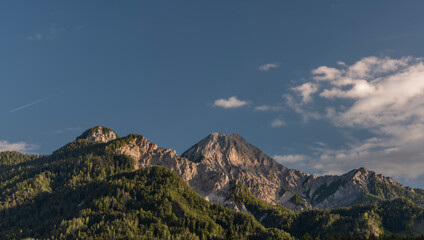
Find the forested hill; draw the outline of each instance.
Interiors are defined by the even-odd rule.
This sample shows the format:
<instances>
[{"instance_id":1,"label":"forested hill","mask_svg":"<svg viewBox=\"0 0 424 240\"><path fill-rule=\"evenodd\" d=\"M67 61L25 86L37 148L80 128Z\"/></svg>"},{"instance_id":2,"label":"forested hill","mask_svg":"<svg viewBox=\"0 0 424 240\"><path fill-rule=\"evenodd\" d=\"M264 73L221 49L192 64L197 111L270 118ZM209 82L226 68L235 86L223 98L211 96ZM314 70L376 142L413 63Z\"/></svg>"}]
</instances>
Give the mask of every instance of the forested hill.
<instances>
[{"instance_id":1,"label":"forested hill","mask_svg":"<svg viewBox=\"0 0 424 240\"><path fill-rule=\"evenodd\" d=\"M79 141L67 147L72 147L72 152L59 152L50 156L37 158L13 152L0 152L0 162L8 162L8 164L2 164L0 172L0 239L21 239L25 238L46 239L216 239L291 239L290 234L278 229L266 228L250 215L236 212L221 206L211 204L199 196L175 173L164 167L157 166L133 171L133 163L130 158L112 155L105 145ZM18 160L15 165L9 161L11 155Z\"/></svg>"},{"instance_id":2,"label":"forested hill","mask_svg":"<svg viewBox=\"0 0 424 240\"><path fill-rule=\"evenodd\" d=\"M347 239L378 237L383 239L394 234L391 238L422 239L418 234L423 232L424 209L405 199L398 199L379 203L332 210L312 210L301 212L292 211L280 206L267 203L254 197L246 187L239 183L233 182L231 199L245 212L236 212L224 207L207 202L195 192L174 172L164 167L156 166L135 169L134 159L127 156L116 153L116 149L120 148L140 136L132 135L122 138L111 134L107 140L100 136L98 141L80 138L47 156L32 156L14 152L0 152L0 239L168 239L252 239L339 238L343 236Z\"/></svg>"}]
</instances>

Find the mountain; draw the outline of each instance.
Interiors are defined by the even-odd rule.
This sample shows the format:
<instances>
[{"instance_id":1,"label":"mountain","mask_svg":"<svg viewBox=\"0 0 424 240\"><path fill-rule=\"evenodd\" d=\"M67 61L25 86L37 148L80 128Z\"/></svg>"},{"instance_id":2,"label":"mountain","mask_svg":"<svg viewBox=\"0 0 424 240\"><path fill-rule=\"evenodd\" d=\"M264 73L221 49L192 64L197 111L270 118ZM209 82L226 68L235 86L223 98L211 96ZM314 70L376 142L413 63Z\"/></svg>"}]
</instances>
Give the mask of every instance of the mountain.
<instances>
[{"instance_id":1,"label":"mountain","mask_svg":"<svg viewBox=\"0 0 424 240\"><path fill-rule=\"evenodd\" d=\"M282 205L291 209L306 209L312 206L308 203L295 192L291 191L282 191L283 187L296 189L299 182L306 178L308 175L300 171L289 169L279 164L240 136L236 134L223 134L213 133L208 136L182 154L182 156L199 165L202 172L199 174L209 186L215 186L220 183L221 188L207 189L199 192L210 200L217 202L215 195L224 199L228 197L229 191L233 180L239 181L249 188L252 193L257 197L270 203L277 203Z\"/></svg>"},{"instance_id":2,"label":"mountain","mask_svg":"<svg viewBox=\"0 0 424 240\"><path fill-rule=\"evenodd\" d=\"M128 156L135 160L135 169L156 165L162 165L174 171L186 181L194 191L210 202L226 206L232 209L240 209L229 199L234 181L238 180L249 186L256 196L269 202L279 199L282 205L294 209L305 209L311 206L295 193L288 191L280 196L278 191L274 191L280 187L276 182L276 179L280 179L287 174L295 175L300 174L299 178L305 178L306 174L300 172L295 170L290 170L280 165L244 140L239 135L233 135L234 139L226 138L228 144L236 144L230 148L226 148L221 144L213 140L222 139L222 135L216 134L212 134L206 139L195 145L199 147L208 139L212 139L210 147L215 152L206 155L198 154L193 147L182 155L188 157L181 157L173 150L161 148L152 143L142 136L129 135L127 144L116 148L115 152L120 155ZM243 159L239 154L250 157ZM86 137L86 140L93 141L91 137ZM297 202L290 199L296 198ZM241 149L235 148L234 146L240 147Z\"/></svg>"},{"instance_id":3,"label":"mountain","mask_svg":"<svg viewBox=\"0 0 424 240\"><path fill-rule=\"evenodd\" d=\"M357 169L340 176L321 176L309 175L300 171L287 168L281 165L237 134L223 134L213 133L202 140L184 152L182 156L201 166L201 176L217 176L213 180L218 183L228 183L232 180L237 180L250 189L254 196L269 203L279 204L288 208L300 210L310 208L337 208L359 203L373 202L392 199L398 197L404 197L410 199L418 204L424 204L424 190L407 188L390 178L363 168ZM200 191L200 193L208 197L213 193ZM220 188L212 191L221 193ZM225 190L231 187L227 184ZM205 181L210 185L211 180Z\"/></svg>"},{"instance_id":4,"label":"mountain","mask_svg":"<svg viewBox=\"0 0 424 240\"><path fill-rule=\"evenodd\" d=\"M47 239L242 239L264 239L323 238L338 239L343 236L347 239L378 237L384 239L397 239L407 234L404 239L421 239L413 234L424 234L424 208L405 198L388 199L395 193L407 197L420 196L422 190L405 188L389 179L363 169L353 171L341 176L317 177L281 166L238 135L212 134L188 150L180 157L172 150L159 147L142 136L134 133L121 138L111 129L99 126L86 131L74 141L46 156L21 154L16 152L0 152L0 239L22 239L26 238ZM332 180L327 189L347 185L343 181L366 185L368 189L357 202L375 202L337 209L309 210L313 203L309 198L294 191L301 185L310 186L316 181ZM290 207L307 210L294 211L274 202L271 193L281 186L276 199ZM293 196L286 202L281 201L288 192ZM260 187L266 188L261 195Z\"/></svg>"},{"instance_id":5,"label":"mountain","mask_svg":"<svg viewBox=\"0 0 424 240\"><path fill-rule=\"evenodd\" d=\"M35 156L12 152L0 152L0 239L158 239L294 239L282 229L266 228L250 215L236 212L224 207L210 203L199 196L173 171L161 166L134 169L135 163L132 158L115 153L116 150L128 145L131 141L143 138L138 135L131 135L123 138L107 139L103 137L91 138L97 133L106 129L95 128L89 131L87 135L79 138L47 156Z\"/></svg>"},{"instance_id":6,"label":"mountain","mask_svg":"<svg viewBox=\"0 0 424 240\"><path fill-rule=\"evenodd\" d=\"M320 208L325 209L343 207L361 203L369 203L403 197L410 199L421 206L424 202L424 191L405 187L392 179L363 168L357 169L340 176L320 176L310 175L300 171L284 167L240 136L236 134L224 134L212 133L187 150L180 156L173 150L159 147L140 135L130 135L124 138L128 142L114 150L116 154L127 156L135 160L135 169L156 165L162 165L176 172L201 196L207 200L237 210L243 210L243 206L238 205L230 198L233 185L237 181L248 187L255 197L272 204L278 204L293 210L303 210L313 208ZM117 139L118 135L110 129L103 127L95 127L84 132L78 139L84 139L88 141L105 143Z\"/></svg>"}]
</instances>

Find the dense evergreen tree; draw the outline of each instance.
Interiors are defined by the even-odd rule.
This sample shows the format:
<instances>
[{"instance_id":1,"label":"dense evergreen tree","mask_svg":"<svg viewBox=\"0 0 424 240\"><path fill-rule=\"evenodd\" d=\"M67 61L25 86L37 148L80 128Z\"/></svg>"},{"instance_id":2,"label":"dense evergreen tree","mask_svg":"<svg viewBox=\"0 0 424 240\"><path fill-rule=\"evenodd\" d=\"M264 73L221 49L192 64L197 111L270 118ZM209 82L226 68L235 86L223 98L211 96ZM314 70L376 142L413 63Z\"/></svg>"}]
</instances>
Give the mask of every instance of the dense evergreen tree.
<instances>
[{"instance_id":1,"label":"dense evergreen tree","mask_svg":"<svg viewBox=\"0 0 424 240\"><path fill-rule=\"evenodd\" d=\"M309 237L326 239L331 238L337 239L347 237L354 239L366 239L373 238L377 236L384 239L411 238L418 239L423 236L414 236L419 232L423 233L424 223L424 208L415 204L410 200L403 198L398 198L393 200L389 200L379 203L356 205L344 208L327 210L312 210L300 212L291 211L279 205L272 205L254 197L247 188L239 183L235 183L233 190L233 197L236 202L243 203L249 212L253 214L265 227L272 227L279 228L290 233L295 237L308 239Z\"/></svg>"},{"instance_id":2,"label":"dense evergreen tree","mask_svg":"<svg viewBox=\"0 0 424 240\"><path fill-rule=\"evenodd\" d=\"M157 166L133 171L134 162L131 158L114 155L113 150L131 140L134 135L106 144L89 142L83 139L79 139L65 146L49 156L30 156L10 152L0 153L0 159L2 163L0 175L0 239L42 238L81 239L115 239L119 238L140 239L224 239L230 237L237 239L291 239L290 235L282 230L265 228L250 215L232 211L224 207L211 204L196 194L177 174L166 168Z\"/></svg>"}]
</instances>

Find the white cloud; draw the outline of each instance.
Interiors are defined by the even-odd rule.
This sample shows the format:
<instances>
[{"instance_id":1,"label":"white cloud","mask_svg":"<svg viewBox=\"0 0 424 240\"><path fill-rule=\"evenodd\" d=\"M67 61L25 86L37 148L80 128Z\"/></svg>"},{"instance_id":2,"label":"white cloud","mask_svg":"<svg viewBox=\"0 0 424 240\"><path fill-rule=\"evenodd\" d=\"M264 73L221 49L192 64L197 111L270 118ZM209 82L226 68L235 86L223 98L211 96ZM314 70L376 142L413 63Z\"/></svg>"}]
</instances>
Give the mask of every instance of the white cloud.
<instances>
[{"instance_id":1,"label":"white cloud","mask_svg":"<svg viewBox=\"0 0 424 240\"><path fill-rule=\"evenodd\" d=\"M269 71L270 69L279 67L279 64L273 63L269 63L259 66L258 70L259 69L261 71Z\"/></svg>"},{"instance_id":2,"label":"white cloud","mask_svg":"<svg viewBox=\"0 0 424 240\"><path fill-rule=\"evenodd\" d=\"M247 105L248 103L247 101L243 101L236 98L238 97L234 96L227 99L218 99L214 101L214 106L226 108L238 108Z\"/></svg>"},{"instance_id":3,"label":"white cloud","mask_svg":"<svg viewBox=\"0 0 424 240\"><path fill-rule=\"evenodd\" d=\"M314 80L320 81L333 80L339 77L340 75L340 70L338 70L338 69L325 66L322 66L312 70L312 74L314 74Z\"/></svg>"},{"instance_id":4,"label":"white cloud","mask_svg":"<svg viewBox=\"0 0 424 240\"><path fill-rule=\"evenodd\" d=\"M254 108L256 111L267 111L271 109L271 106L265 105L260 105L262 106L258 106Z\"/></svg>"},{"instance_id":5,"label":"white cloud","mask_svg":"<svg viewBox=\"0 0 424 240\"><path fill-rule=\"evenodd\" d=\"M303 102L299 103L294 99L292 95L288 94L284 94L283 97L283 99L288 107L292 108L295 112L301 115L303 119L303 122L307 122L311 119L321 119L323 116L319 113L315 111L311 110L305 108L305 106Z\"/></svg>"},{"instance_id":6,"label":"white cloud","mask_svg":"<svg viewBox=\"0 0 424 240\"><path fill-rule=\"evenodd\" d=\"M294 88L292 89L298 92L302 97L303 98L303 102L306 103L310 102L312 100L311 95L317 91L318 91L318 87L317 84L312 83L308 82Z\"/></svg>"},{"instance_id":7,"label":"white cloud","mask_svg":"<svg viewBox=\"0 0 424 240\"><path fill-rule=\"evenodd\" d=\"M28 40L39 40L43 39L43 34L38 33L27 37Z\"/></svg>"},{"instance_id":8,"label":"white cloud","mask_svg":"<svg viewBox=\"0 0 424 240\"><path fill-rule=\"evenodd\" d=\"M298 163L306 160L307 158L307 156L303 155L298 155L294 154L296 155L274 155L273 158L275 160L279 163L283 165L287 163Z\"/></svg>"},{"instance_id":9,"label":"white cloud","mask_svg":"<svg viewBox=\"0 0 424 240\"><path fill-rule=\"evenodd\" d=\"M13 151L24 152L24 153L35 149L38 146L22 142L11 143L9 142L4 140L0 140L0 152L5 151Z\"/></svg>"},{"instance_id":10,"label":"white cloud","mask_svg":"<svg viewBox=\"0 0 424 240\"><path fill-rule=\"evenodd\" d=\"M262 106L258 106L253 109L256 111L278 111L282 109L280 106L274 106L264 105L260 105Z\"/></svg>"},{"instance_id":11,"label":"white cloud","mask_svg":"<svg viewBox=\"0 0 424 240\"><path fill-rule=\"evenodd\" d=\"M277 127L281 127L286 125L286 124L283 120L276 118L278 119L274 119L270 124L271 126L275 128Z\"/></svg>"},{"instance_id":12,"label":"white cloud","mask_svg":"<svg viewBox=\"0 0 424 240\"><path fill-rule=\"evenodd\" d=\"M322 66L312 70L312 81L293 88L294 92L300 95L297 101L290 95L286 96L287 101L294 110L303 116L308 108L321 109L317 113L317 118L326 118L335 126L356 130L363 129L368 130L374 137L363 139L357 143L350 142L345 149L332 150L324 149L317 153L320 156L318 162L314 162L314 169L325 173L330 169L334 171L345 171L351 168L364 166L395 177L408 178L417 178L424 175L424 62L424 58L403 57L398 59L371 57L363 58L351 65L342 64L337 68ZM321 98L320 104L313 104L312 97ZM317 86L313 92L305 84Z\"/></svg>"}]
</instances>

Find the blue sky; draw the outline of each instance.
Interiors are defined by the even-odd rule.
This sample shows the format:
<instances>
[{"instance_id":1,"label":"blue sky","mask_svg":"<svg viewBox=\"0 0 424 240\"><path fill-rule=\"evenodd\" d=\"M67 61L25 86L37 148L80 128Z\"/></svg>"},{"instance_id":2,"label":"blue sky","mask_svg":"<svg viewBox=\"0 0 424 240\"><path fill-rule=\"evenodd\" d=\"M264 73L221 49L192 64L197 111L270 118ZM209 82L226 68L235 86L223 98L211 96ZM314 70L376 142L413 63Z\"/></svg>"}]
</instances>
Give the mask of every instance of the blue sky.
<instances>
[{"instance_id":1,"label":"blue sky","mask_svg":"<svg viewBox=\"0 0 424 240\"><path fill-rule=\"evenodd\" d=\"M424 141L424 86L423 62L424 18L422 1L386 1L122 1L4 1L0 3L0 150L17 150L32 153L49 153L77 137L86 129L96 125L104 125L113 129L119 134L139 133L161 146L174 149L181 153L211 132L237 133L286 166L317 174L337 174L362 166L393 177L407 185L424 188L424 153L421 149Z\"/></svg>"}]
</instances>

